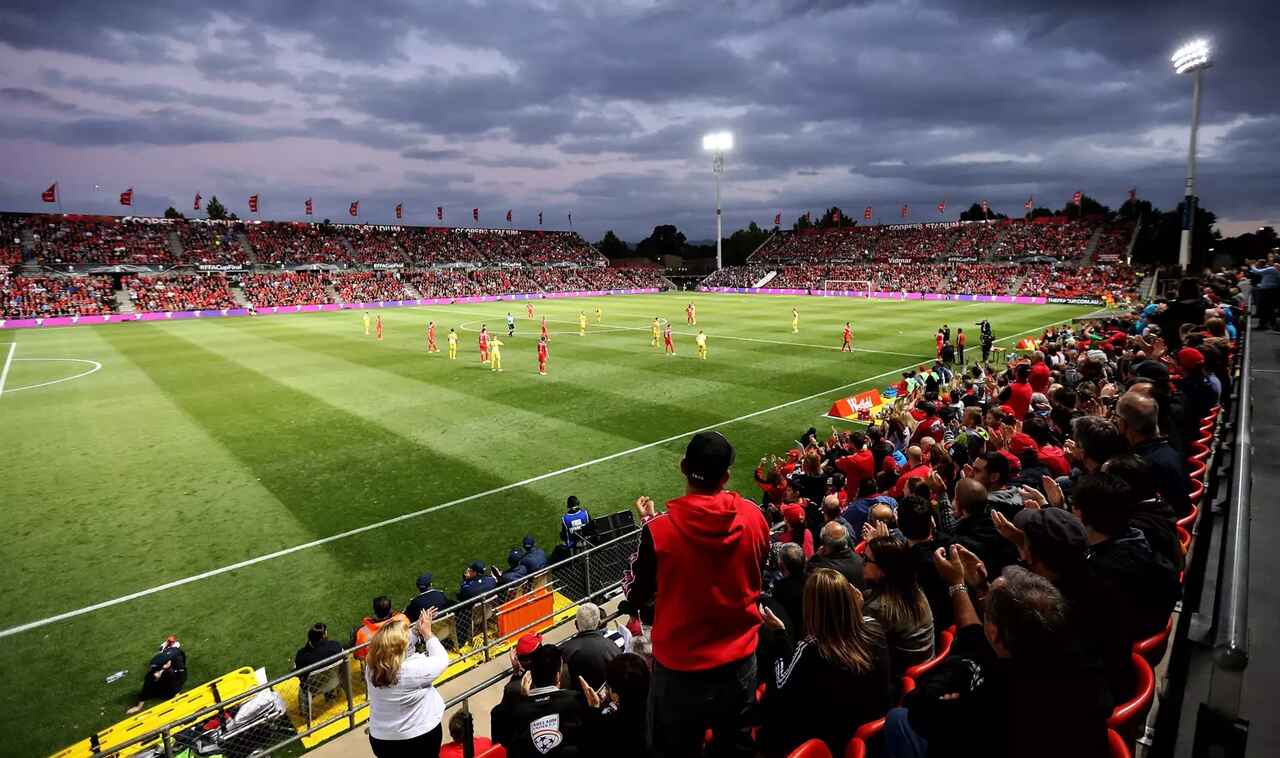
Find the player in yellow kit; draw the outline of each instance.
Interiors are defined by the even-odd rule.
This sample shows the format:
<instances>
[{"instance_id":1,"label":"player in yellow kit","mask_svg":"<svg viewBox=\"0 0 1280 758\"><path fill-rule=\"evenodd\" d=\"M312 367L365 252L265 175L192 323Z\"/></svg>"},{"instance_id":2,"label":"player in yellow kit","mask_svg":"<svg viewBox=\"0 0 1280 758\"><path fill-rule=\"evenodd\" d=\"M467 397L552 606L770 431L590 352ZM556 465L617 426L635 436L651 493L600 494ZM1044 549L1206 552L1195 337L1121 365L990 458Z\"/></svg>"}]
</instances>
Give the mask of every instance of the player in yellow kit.
<instances>
[{"instance_id":1,"label":"player in yellow kit","mask_svg":"<svg viewBox=\"0 0 1280 758\"><path fill-rule=\"evenodd\" d=\"M366 311L362 317L365 336L370 336L371 320L369 313Z\"/></svg>"},{"instance_id":2,"label":"player in yellow kit","mask_svg":"<svg viewBox=\"0 0 1280 758\"><path fill-rule=\"evenodd\" d=\"M448 356L450 360L455 360L457 355L458 336L455 330L451 328L448 337Z\"/></svg>"},{"instance_id":3,"label":"player in yellow kit","mask_svg":"<svg viewBox=\"0 0 1280 758\"><path fill-rule=\"evenodd\" d=\"M798 309L793 307L792 314L792 323L793 333L798 333L799 329L799 316Z\"/></svg>"},{"instance_id":4,"label":"player in yellow kit","mask_svg":"<svg viewBox=\"0 0 1280 758\"><path fill-rule=\"evenodd\" d=\"M603 313L601 307L595 307L595 316L597 323L602 323L603 319Z\"/></svg>"},{"instance_id":5,"label":"player in yellow kit","mask_svg":"<svg viewBox=\"0 0 1280 758\"><path fill-rule=\"evenodd\" d=\"M500 347L504 344L495 337L490 339L489 343L490 349L490 358L493 372L502 372L502 366Z\"/></svg>"},{"instance_id":6,"label":"player in yellow kit","mask_svg":"<svg viewBox=\"0 0 1280 758\"><path fill-rule=\"evenodd\" d=\"M652 320L651 329L651 347L657 348L659 345L659 341L661 334L660 318L656 317Z\"/></svg>"},{"instance_id":7,"label":"player in yellow kit","mask_svg":"<svg viewBox=\"0 0 1280 758\"><path fill-rule=\"evenodd\" d=\"M587 327L587 318L585 312L581 311L578 318L579 326L579 330L580 336L585 336L586 331Z\"/></svg>"},{"instance_id":8,"label":"player in yellow kit","mask_svg":"<svg viewBox=\"0 0 1280 758\"><path fill-rule=\"evenodd\" d=\"M699 331L695 338L695 342L697 346L698 357L704 361L707 357L707 341L706 336L702 330Z\"/></svg>"}]
</instances>

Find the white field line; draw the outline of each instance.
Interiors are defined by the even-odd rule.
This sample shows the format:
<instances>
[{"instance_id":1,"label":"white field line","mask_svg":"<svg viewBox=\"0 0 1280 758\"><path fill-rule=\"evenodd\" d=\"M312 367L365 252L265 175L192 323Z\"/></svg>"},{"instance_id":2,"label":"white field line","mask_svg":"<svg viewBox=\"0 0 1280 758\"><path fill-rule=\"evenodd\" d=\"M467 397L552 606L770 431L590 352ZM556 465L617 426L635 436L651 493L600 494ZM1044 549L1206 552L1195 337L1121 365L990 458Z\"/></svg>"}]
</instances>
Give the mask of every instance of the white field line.
<instances>
[{"instance_id":1,"label":"white field line","mask_svg":"<svg viewBox=\"0 0 1280 758\"><path fill-rule=\"evenodd\" d=\"M175 580L80 608L0 630L0 638L8 637L179 587L389 526L490 496L627 456L696 434L750 419L900 373L918 364L914 362L905 366L756 411L731 419L670 436L625 450L435 505L297 545ZM1057 320L998 340L1007 340L1061 321Z\"/></svg>"},{"instance_id":2,"label":"white field line","mask_svg":"<svg viewBox=\"0 0 1280 758\"><path fill-rule=\"evenodd\" d=\"M832 351L840 351L839 346L804 343L706 333L707 337L713 339L724 339L796 347L801 347ZM590 322L588 326L588 334L593 330L619 330L649 332L650 327L623 326ZM858 352L920 358L924 355L853 347L853 351ZM458 328L464 331L474 332L479 330L470 329L466 326L483 320L487 324L490 319L476 318L461 323ZM546 319L549 323L578 325L574 320ZM672 330L674 334L691 337L696 336L696 332ZM495 332L505 329L505 322L496 323ZM431 307L420 307L424 310L439 310ZM566 332L554 332L559 335Z\"/></svg>"},{"instance_id":3,"label":"white field line","mask_svg":"<svg viewBox=\"0 0 1280 758\"><path fill-rule=\"evenodd\" d=\"M10 342L8 353L2 369L0 369L0 396L3 396L5 386L16 349L16 342Z\"/></svg>"},{"instance_id":4,"label":"white field line","mask_svg":"<svg viewBox=\"0 0 1280 758\"><path fill-rule=\"evenodd\" d=\"M102 369L102 364L96 361L85 359L59 358L20 358L13 361L20 361L41 362L45 361L74 362L92 364L92 368L72 376L31 385L12 388L5 390L10 394L21 391L34 389L53 385L81 378L97 372Z\"/></svg>"}]
</instances>

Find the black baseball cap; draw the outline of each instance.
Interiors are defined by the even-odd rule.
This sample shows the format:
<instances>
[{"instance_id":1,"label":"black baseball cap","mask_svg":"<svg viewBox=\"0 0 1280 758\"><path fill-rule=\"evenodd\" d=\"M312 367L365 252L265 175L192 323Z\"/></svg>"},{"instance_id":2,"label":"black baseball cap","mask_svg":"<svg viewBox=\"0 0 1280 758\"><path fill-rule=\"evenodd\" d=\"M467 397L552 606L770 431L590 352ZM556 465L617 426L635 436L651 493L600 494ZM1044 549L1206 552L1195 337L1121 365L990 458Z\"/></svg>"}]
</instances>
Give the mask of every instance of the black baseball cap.
<instances>
[{"instance_id":1,"label":"black baseball cap","mask_svg":"<svg viewBox=\"0 0 1280 758\"><path fill-rule=\"evenodd\" d=\"M1015 526L1024 532L1030 548L1034 555L1056 571L1068 570L1081 564L1088 546L1086 529L1075 515L1061 508L1024 509L1017 513L1013 521Z\"/></svg>"},{"instance_id":2,"label":"black baseball cap","mask_svg":"<svg viewBox=\"0 0 1280 758\"><path fill-rule=\"evenodd\" d=\"M417 580L416 585L420 591L425 591L431 587L433 580L433 574L430 572L424 572Z\"/></svg>"},{"instance_id":3,"label":"black baseball cap","mask_svg":"<svg viewBox=\"0 0 1280 758\"><path fill-rule=\"evenodd\" d=\"M684 458L686 473L689 478L700 483L718 482L728 471L735 459L735 452L733 446L721 433L714 431L704 431L694 435L687 448Z\"/></svg>"}]
</instances>

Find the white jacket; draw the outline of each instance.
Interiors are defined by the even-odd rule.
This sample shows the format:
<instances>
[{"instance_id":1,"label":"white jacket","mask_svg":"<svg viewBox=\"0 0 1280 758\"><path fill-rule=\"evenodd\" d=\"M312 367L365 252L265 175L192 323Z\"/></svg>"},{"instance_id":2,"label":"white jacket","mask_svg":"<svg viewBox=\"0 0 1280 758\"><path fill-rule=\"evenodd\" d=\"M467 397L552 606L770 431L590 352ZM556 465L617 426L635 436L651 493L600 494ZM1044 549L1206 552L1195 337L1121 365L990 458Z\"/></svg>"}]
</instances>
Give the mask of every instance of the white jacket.
<instances>
[{"instance_id":1,"label":"white jacket","mask_svg":"<svg viewBox=\"0 0 1280 758\"><path fill-rule=\"evenodd\" d=\"M448 664L448 654L440 642L433 636L426 644L426 653L413 652L419 639L415 628L411 636L410 651L402 662L398 683L384 687L375 687L370 680L370 672L366 666L365 674L370 708L369 735L380 740L404 740L420 736L436 728L441 722L444 710L444 700L433 685L434 680L443 673Z\"/></svg>"}]
</instances>

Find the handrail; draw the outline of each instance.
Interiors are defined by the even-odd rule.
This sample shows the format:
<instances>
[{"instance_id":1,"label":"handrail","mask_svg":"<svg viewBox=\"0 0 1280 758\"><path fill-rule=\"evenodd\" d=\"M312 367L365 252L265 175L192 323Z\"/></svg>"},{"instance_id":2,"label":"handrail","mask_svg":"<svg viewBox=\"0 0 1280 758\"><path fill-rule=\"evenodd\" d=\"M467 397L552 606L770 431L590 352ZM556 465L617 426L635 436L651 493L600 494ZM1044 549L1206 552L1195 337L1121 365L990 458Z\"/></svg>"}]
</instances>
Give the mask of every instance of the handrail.
<instances>
[{"instance_id":1,"label":"handrail","mask_svg":"<svg viewBox=\"0 0 1280 758\"><path fill-rule=\"evenodd\" d=\"M1251 364L1252 342L1248 337L1250 317L1246 309L1244 320L1244 345L1238 394L1238 412L1235 432L1229 530L1230 545L1226 557L1228 564L1226 573L1229 579L1225 642L1216 650L1215 659L1218 667L1227 671L1241 671L1248 665L1248 605L1251 479Z\"/></svg>"},{"instance_id":2,"label":"handrail","mask_svg":"<svg viewBox=\"0 0 1280 758\"><path fill-rule=\"evenodd\" d=\"M273 690L277 686L302 674L308 674L338 661L348 661L356 650L367 647L371 642L364 642L304 667L299 668L216 703L132 737L123 742L105 747L98 752L108 755L116 754L127 748L144 745L158 739L166 738L175 727L186 727L233 706L243 703L265 690ZM502 594L511 590L513 586L543 575L550 575L553 570L587 559L592 554L638 536L641 527L632 530L545 567L515 583L499 586L476 597L447 607L443 615L436 619L437 623L457 615L458 610L469 612L473 606L482 606ZM351 717L368 706L367 701L348 708L340 714L291 737L261 752L265 755L286 744L290 744L331 724ZM464 660L482 654L539 624L555 619L562 609L531 621L508 635L487 641L483 646L457 659ZM573 603L595 602L610 595L622 582L618 579L593 590Z\"/></svg>"}]
</instances>

